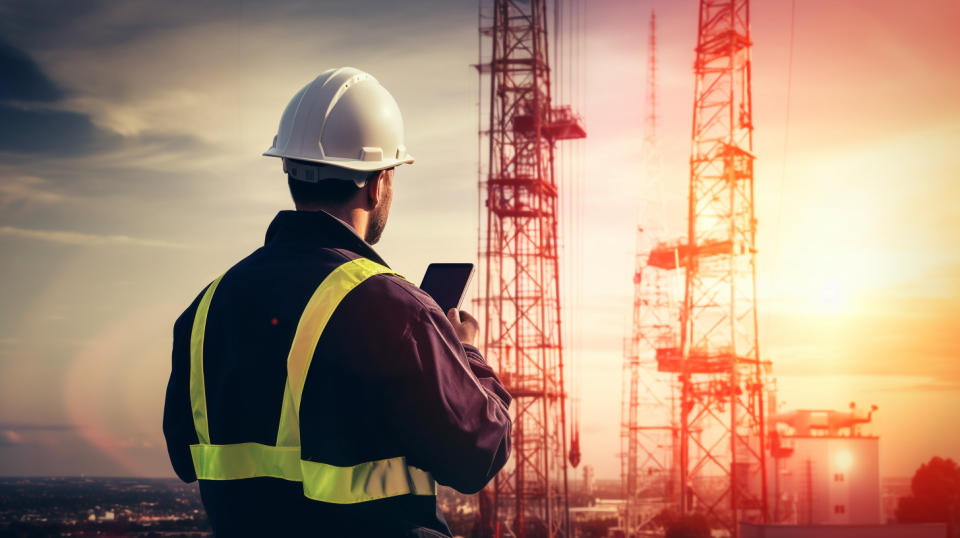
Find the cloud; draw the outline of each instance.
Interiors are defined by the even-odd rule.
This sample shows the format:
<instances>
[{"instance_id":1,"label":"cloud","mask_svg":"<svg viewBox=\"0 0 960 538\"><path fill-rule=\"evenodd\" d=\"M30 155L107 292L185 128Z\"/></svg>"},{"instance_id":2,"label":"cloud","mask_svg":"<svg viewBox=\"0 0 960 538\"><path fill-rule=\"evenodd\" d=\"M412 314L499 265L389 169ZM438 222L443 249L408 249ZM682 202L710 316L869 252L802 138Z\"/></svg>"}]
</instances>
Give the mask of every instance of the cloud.
<instances>
[{"instance_id":1,"label":"cloud","mask_svg":"<svg viewBox=\"0 0 960 538\"><path fill-rule=\"evenodd\" d=\"M83 98L65 101L66 92L46 75L39 65L24 52L0 40L0 125L5 126L0 132L0 152L6 153L9 161L20 160L33 167L35 158L67 158L109 153L114 157L140 161L161 159L170 155L180 155L207 147L194 136L184 133L162 132L150 129L128 136L104 124L82 106Z\"/></svg>"},{"instance_id":2,"label":"cloud","mask_svg":"<svg viewBox=\"0 0 960 538\"><path fill-rule=\"evenodd\" d=\"M41 178L28 175L4 178L0 185L0 207L5 209L16 206L31 206L37 204L51 204L63 201L65 197L60 194L44 190L41 186L45 181Z\"/></svg>"},{"instance_id":3,"label":"cloud","mask_svg":"<svg viewBox=\"0 0 960 538\"><path fill-rule=\"evenodd\" d=\"M0 423L0 430L16 432L29 431L73 431L77 430L77 426L70 424L56 424L34 423Z\"/></svg>"},{"instance_id":4,"label":"cloud","mask_svg":"<svg viewBox=\"0 0 960 538\"><path fill-rule=\"evenodd\" d=\"M60 230L40 230L20 228L9 226L0 226L0 237L9 237L23 239L44 241L75 246L111 246L124 245L169 248L187 248L182 244L159 240L136 238L123 235L102 235Z\"/></svg>"},{"instance_id":5,"label":"cloud","mask_svg":"<svg viewBox=\"0 0 960 538\"><path fill-rule=\"evenodd\" d=\"M22 51L0 39L0 101L24 101L47 102L57 101L65 96L65 92L43 72L35 61Z\"/></svg>"},{"instance_id":6,"label":"cloud","mask_svg":"<svg viewBox=\"0 0 960 538\"><path fill-rule=\"evenodd\" d=\"M443 24L436 22L465 17L472 25L476 16L475 5L435 0L403 3L403 9L397 9L397 4L387 0L363 0L352 2L319 2L312 0L280 0L268 3L245 0L213 0L202 2L187 0L167 0L161 10L147 2L118 3L108 0L91 0L80 2L57 0L6 0L0 4L0 34L5 35L18 44L26 44L28 49L55 47L62 42L81 46L122 45L184 27L202 25L216 21L274 23L281 21L324 20L340 22L356 21L369 28L396 28L398 24L416 23L432 31ZM355 43L364 39L355 36Z\"/></svg>"},{"instance_id":7,"label":"cloud","mask_svg":"<svg viewBox=\"0 0 960 538\"><path fill-rule=\"evenodd\" d=\"M5 126L0 132L0 152L6 152L60 156L87 154L116 145L121 137L115 133L96 126L88 115L71 111L54 109L66 95L65 91L49 77L28 54L0 39L0 125Z\"/></svg>"},{"instance_id":8,"label":"cloud","mask_svg":"<svg viewBox=\"0 0 960 538\"><path fill-rule=\"evenodd\" d=\"M47 433L60 434L72 434L77 431L77 427L69 424L48 424L26 423L8 423L6 424L0 424L0 447L7 446L32 446L37 445L40 440L35 434L40 434L48 443L51 439L46 439L43 434Z\"/></svg>"},{"instance_id":9,"label":"cloud","mask_svg":"<svg viewBox=\"0 0 960 538\"><path fill-rule=\"evenodd\" d=\"M5 126L0 132L0 151L33 154L47 154L55 156L68 156L88 154L111 148L121 142L121 137L115 133L97 127L87 115L75 112L44 109L31 109L8 105L0 105L0 124Z\"/></svg>"},{"instance_id":10,"label":"cloud","mask_svg":"<svg viewBox=\"0 0 960 538\"><path fill-rule=\"evenodd\" d=\"M33 155L68 156L88 154L116 146L122 138L117 133L97 127L88 115L72 111L55 109L66 95L65 91L51 79L29 55L0 39L0 125L5 126L0 132L0 151Z\"/></svg>"},{"instance_id":11,"label":"cloud","mask_svg":"<svg viewBox=\"0 0 960 538\"><path fill-rule=\"evenodd\" d=\"M22 443L23 439L21 435L14 430L7 429L2 431L2 438L0 438L0 444L17 444Z\"/></svg>"},{"instance_id":12,"label":"cloud","mask_svg":"<svg viewBox=\"0 0 960 538\"><path fill-rule=\"evenodd\" d=\"M887 387L872 389L871 392L893 392L891 391L904 392L931 393L934 392L960 392L960 382L952 380L940 380L930 378L926 381L912 382L906 382L893 385Z\"/></svg>"}]
</instances>

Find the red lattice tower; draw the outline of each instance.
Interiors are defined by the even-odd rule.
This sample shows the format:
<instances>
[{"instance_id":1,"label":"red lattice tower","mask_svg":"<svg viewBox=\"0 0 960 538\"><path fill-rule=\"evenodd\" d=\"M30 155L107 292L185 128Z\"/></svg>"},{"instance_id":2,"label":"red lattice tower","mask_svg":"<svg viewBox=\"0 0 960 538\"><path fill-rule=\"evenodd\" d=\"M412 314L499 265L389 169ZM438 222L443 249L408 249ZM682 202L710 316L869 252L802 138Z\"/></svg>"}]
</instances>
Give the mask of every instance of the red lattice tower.
<instances>
[{"instance_id":1,"label":"red lattice tower","mask_svg":"<svg viewBox=\"0 0 960 538\"><path fill-rule=\"evenodd\" d=\"M484 331L483 343L486 359L497 367L500 378L514 398L511 410L513 421L513 449L510 459L493 484L492 530L499 536L568 536L565 410L558 270L558 184L555 178L554 153L557 140L586 137L582 122L569 108L552 106L551 87L547 34L547 6L544 0L517 1L495 0L487 27L480 7L481 37L489 37L492 44L489 59L484 61L481 41L480 80L489 75L489 124L481 132L489 135L487 175L481 176L480 191L485 200L486 226L480 237L480 290Z\"/></svg>"},{"instance_id":2,"label":"red lattice tower","mask_svg":"<svg viewBox=\"0 0 960 538\"><path fill-rule=\"evenodd\" d=\"M634 296L631 333L624 343L621 433L621 482L625 503L621 526L631 535L652 525L654 516L677 501L676 449L678 429L675 423L674 396L670 377L657 372L656 349L677 346L679 313L676 298L676 261L677 243L664 243L667 218L661 183L661 158L657 144L656 27L655 13L651 12L649 32L646 103L647 107L642 148L637 245L634 276Z\"/></svg>"},{"instance_id":3,"label":"red lattice tower","mask_svg":"<svg viewBox=\"0 0 960 538\"><path fill-rule=\"evenodd\" d=\"M687 240L676 256L686 273L684 300L681 310L681 347L657 349L659 370L680 374L680 450L681 508L684 513L699 512L737 536L739 520L766 521L767 507L766 470L763 446L765 435L763 400L764 363L759 358L756 299L756 221L754 213L754 168L750 62L749 0L701 0L695 65L695 92L690 173Z\"/></svg>"}]
</instances>

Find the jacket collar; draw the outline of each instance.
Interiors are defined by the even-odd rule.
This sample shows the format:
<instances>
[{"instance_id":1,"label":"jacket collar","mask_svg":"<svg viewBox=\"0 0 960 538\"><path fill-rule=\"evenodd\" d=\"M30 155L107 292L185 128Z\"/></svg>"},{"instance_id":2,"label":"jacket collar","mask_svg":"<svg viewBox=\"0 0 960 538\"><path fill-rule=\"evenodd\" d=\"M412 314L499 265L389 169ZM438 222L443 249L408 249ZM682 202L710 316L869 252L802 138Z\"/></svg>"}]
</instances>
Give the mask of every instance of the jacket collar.
<instances>
[{"instance_id":1,"label":"jacket collar","mask_svg":"<svg viewBox=\"0 0 960 538\"><path fill-rule=\"evenodd\" d=\"M372 246L362 239L351 226L325 211L301 211L286 210L278 212L266 231L265 245L275 242L286 242L307 243L320 248L338 248L348 250L382 265L389 267Z\"/></svg>"}]
</instances>

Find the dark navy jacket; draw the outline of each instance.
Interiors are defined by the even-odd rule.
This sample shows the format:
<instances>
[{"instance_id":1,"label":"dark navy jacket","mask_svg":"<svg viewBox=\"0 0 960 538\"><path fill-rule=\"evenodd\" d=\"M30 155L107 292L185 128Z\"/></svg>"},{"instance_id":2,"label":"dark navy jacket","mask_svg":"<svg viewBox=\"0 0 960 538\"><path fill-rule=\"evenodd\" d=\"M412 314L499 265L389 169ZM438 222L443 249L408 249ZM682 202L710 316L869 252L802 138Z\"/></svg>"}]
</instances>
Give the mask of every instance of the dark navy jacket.
<instances>
[{"instance_id":1,"label":"dark navy jacket","mask_svg":"<svg viewBox=\"0 0 960 538\"><path fill-rule=\"evenodd\" d=\"M511 424L507 409L512 399L475 347L460 344L449 321L433 300L416 286L396 276L381 274L364 281L343 299L322 333L305 382L300 412L301 458L344 466L405 455L409 464L431 472L437 482L469 494L478 491L500 470L509 456ZM323 212L281 211L269 225L265 245L229 269L214 293L205 329L204 368L211 444L251 442L275 444L286 372L286 360L299 317L316 287L335 267L361 256L386 266L374 250L341 221ZM304 498L301 484L269 477L226 481L200 480L201 496L216 535L405 536L450 534L433 496L404 495L354 504L329 504ZM197 443L189 395L189 351L192 323L202 292L174 323L172 371L167 389L163 425L170 458L177 476L188 483L196 479L188 445Z\"/></svg>"}]
</instances>

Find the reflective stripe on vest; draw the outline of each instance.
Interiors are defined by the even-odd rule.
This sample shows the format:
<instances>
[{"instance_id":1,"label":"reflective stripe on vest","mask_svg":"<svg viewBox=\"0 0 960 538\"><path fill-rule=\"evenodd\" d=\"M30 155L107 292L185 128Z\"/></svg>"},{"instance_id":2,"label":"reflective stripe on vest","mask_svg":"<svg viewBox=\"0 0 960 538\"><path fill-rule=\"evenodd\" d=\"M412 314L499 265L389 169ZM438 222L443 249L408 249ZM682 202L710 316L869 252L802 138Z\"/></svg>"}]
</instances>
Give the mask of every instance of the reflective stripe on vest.
<instances>
[{"instance_id":1,"label":"reflective stripe on vest","mask_svg":"<svg viewBox=\"0 0 960 538\"><path fill-rule=\"evenodd\" d=\"M222 276L209 285L197 308L191 337L190 398L198 442L190 447L197 478L208 480L229 480L260 477L271 477L303 483L304 495L314 500L342 504L361 502L405 494L436 495L436 483L428 472L408 464L402 456L344 467L300 459L299 411L305 380L320 336L339 303L350 291L368 278L377 274L397 274L386 267L364 258L359 258L342 264L323 280L309 300L299 321L287 360L287 372L276 444L272 446L253 442L222 445L211 444L210 440L203 372L203 351L206 320L214 292Z\"/></svg>"}]
</instances>

